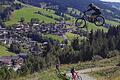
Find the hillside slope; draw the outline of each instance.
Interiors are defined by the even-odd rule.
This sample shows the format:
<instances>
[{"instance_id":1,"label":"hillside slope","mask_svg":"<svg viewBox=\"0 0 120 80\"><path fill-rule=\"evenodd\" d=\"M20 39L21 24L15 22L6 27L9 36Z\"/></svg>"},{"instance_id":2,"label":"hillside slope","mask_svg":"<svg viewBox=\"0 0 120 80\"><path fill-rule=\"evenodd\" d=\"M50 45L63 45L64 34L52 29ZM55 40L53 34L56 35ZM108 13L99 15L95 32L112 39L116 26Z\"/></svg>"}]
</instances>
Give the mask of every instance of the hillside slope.
<instances>
[{"instance_id":1,"label":"hillside slope","mask_svg":"<svg viewBox=\"0 0 120 80\"><path fill-rule=\"evenodd\" d=\"M76 64L71 64L61 65L60 68L62 72L64 72L68 73L72 67L75 67L77 71L81 73L88 72L87 76L88 75L88 73L91 77L95 76L94 78L98 80L119 80L120 78L119 76L113 79L112 76L113 78L115 74L115 71L113 71L117 68L114 69L114 66L112 69L112 65L113 67L114 65L119 63L119 60L116 60L117 57L112 57L114 58L100 60L99 62L99 60L97 61L81 62ZM55 68L51 67L53 68L51 68L48 70L44 71L40 73L36 73L31 75L26 75L28 76L17 78L19 79L13 79L16 80L34 80L32 79L37 80L63 80L59 78L58 79ZM94 64L94 68L92 68L94 72L91 73L91 66L93 66ZM86 75L83 74L82 76L86 76ZM104 75L105 79L102 78ZM108 73L105 75L105 74L107 71ZM113 74L114 74L114 75L110 75ZM87 79L82 79L85 80ZM108 76L109 74L109 78Z\"/></svg>"},{"instance_id":2,"label":"hillside slope","mask_svg":"<svg viewBox=\"0 0 120 80\"><path fill-rule=\"evenodd\" d=\"M116 18L119 19L120 19L120 8L119 10L120 6L119 7L120 3L115 3L107 2L103 2L99 0L85 0L87 1L81 0L73 0L75 1L71 0L66 0L68 1L64 0L33 0L35 1L31 0L18 0L24 3L30 4L36 6L40 7L40 5L41 7L40 2L50 3L47 5L58 5L58 6L63 8L70 7L77 9L81 11L87 10L86 9L88 5L89 4L93 2L94 3L100 7L102 11L104 16L106 16L107 19L116 20L117 22Z\"/></svg>"},{"instance_id":3,"label":"hillside slope","mask_svg":"<svg viewBox=\"0 0 120 80\"><path fill-rule=\"evenodd\" d=\"M15 54L16 53L9 52L8 48L4 47L6 46L0 45L0 56L14 56Z\"/></svg>"}]
</instances>

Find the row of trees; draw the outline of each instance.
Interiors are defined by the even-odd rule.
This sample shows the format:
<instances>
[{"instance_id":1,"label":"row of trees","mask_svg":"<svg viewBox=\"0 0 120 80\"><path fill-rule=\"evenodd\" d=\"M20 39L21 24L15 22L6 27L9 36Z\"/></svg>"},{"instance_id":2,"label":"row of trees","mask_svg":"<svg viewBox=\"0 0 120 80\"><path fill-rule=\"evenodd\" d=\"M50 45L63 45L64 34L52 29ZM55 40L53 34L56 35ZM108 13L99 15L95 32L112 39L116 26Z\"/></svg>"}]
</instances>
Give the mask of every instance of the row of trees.
<instances>
[{"instance_id":1,"label":"row of trees","mask_svg":"<svg viewBox=\"0 0 120 80\"><path fill-rule=\"evenodd\" d=\"M103 58L109 57L107 56L111 54L109 54L111 51L118 50L119 52L120 48L120 28L119 26L117 27L111 27L106 34L103 30L97 30L96 32L92 32L94 31L92 30L89 35L87 40L82 42L82 44L79 44L79 40L77 39L73 40L72 45L73 49L76 51L81 51L79 52L84 53L82 59L84 60L82 61L91 60L94 55L98 55L102 57Z\"/></svg>"},{"instance_id":2,"label":"row of trees","mask_svg":"<svg viewBox=\"0 0 120 80\"><path fill-rule=\"evenodd\" d=\"M18 3L14 3L14 0L6 0L4 1L4 0L0 2L1 3L0 8L0 20L1 20L5 21L10 19L10 16L14 10L19 9L23 7L22 5ZM12 3L10 4L8 3L4 4L5 1L6 3L6 1ZM4 5L5 5L9 7L4 7ZM11 6L8 6L9 4ZM3 5L3 6L2 7L2 5Z\"/></svg>"},{"instance_id":3,"label":"row of trees","mask_svg":"<svg viewBox=\"0 0 120 80\"><path fill-rule=\"evenodd\" d=\"M10 7L6 7L8 8L4 8L1 12L0 10L0 19L4 21L7 20L11 19L10 18L11 13L12 11Z\"/></svg>"}]
</instances>

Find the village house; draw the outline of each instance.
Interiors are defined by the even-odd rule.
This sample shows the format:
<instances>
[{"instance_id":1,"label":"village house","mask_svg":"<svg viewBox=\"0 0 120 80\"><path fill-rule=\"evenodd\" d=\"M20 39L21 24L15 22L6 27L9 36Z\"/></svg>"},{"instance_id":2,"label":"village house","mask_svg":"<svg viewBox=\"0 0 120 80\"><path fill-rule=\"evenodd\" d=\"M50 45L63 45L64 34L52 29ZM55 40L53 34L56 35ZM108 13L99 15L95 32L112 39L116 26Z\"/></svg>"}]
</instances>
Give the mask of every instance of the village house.
<instances>
[{"instance_id":1,"label":"village house","mask_svg":"<svg viewBox=\"0 0 120 80\"><path fill-rule=\"evenodd\" d=\"M23 64L24 64L24 60L26 57L24 56L28 56L24 54L20 54L16 56L4 56L0 57L0 67L5 66L7 66L9 68L13 68L15 70L20 69Z\"/></svg>"}]
</instances>

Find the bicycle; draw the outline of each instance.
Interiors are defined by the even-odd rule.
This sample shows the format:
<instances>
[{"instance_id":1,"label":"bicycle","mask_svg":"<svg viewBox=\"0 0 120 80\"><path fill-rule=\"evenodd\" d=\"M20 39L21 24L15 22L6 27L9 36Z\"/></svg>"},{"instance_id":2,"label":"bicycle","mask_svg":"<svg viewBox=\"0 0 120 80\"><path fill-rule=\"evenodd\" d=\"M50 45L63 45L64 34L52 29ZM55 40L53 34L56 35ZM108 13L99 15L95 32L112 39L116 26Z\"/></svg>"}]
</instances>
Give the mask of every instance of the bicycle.
<instances>
[{"instance_id":1,"label":"bicycle","mask_svg":"<svg viewBox=\"0 0 120 80\"><path fill-rule=\"evenodd\" d=\"M56 73L57 77L63 80L73 80L72 75L71 76L67 74L64 72L63 72L56 70ZM82 80L82 77L77 74L77 79L75 80Z\"/></svg>"},{"instance_id":2,"label":"bicycle","mask_svg":"<svg viewBox=\"0 0 120 80\"><path fill-rule=\"evenodd\" d=\"M80 28L85 28L88 20L88 22L91 22L93 23L97 26L103 26L105 24L105 20L103 16L101 15L93 16L95 17L93 21L90 20L92 16L87 15L84 11L81 15L82 16L75 21L75 26L79 27Z\"/></svg>"},{"instance_id":3,"label":"bicycle","mask_svg":"<svg viewBox=\"0 0 120 80\"><path fill-rule=\"evenodd\" d=\"M70 80L70 77L67 76L65 72L61 72L60 70L56 70L56 73L57 77L63 80Z\"/></svg>"},{"instance_id":4,"label":"bicycle","mask_svg":"<svg viewBox=\"0 0 120 80\"><path fill-rule=\"evenodd\" d=\"M75 80L73 79L78 80L82 80L82 77L78 75L78 72L75 72L74 77L71 72L65 73L67 72L61 72L61 70L59 68L59 64L56 65L56 71L55 69L57 77L63 80ZM68 75L68 73L69 73L69 74Z\"/></svg>"},{"instance_id":5,"label":"bicycle","mask_svg":"<svg viewBox=\"0 0 120 80\"><path fill-rule=\"evenodd\" d=\"M82 80L82 77L78 75L78 73L76 73L77 77L75 78L75 80ZM73 77L72 77L73 78ZM73 80L74 80L74 79Z\"/></svg>"}]
</instances>

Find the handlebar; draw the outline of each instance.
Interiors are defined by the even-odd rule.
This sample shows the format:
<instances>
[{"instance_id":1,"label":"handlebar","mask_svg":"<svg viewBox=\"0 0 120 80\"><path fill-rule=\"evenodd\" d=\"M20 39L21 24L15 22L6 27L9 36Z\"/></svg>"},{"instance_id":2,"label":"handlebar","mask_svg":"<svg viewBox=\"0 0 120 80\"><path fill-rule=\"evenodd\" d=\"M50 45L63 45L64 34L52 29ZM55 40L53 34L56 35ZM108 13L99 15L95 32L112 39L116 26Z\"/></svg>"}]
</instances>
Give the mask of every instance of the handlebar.
<instances>
[{"instance_id":1,"label":"handlebar","mask_svg":"<svg viewBox=\"0 0 120 80\"><path fill-rule=\"evenodd\" d=\"M82 16L86 15L86 11L85 11L81 13L81 17L84 17Z\"/></svg>"}]
</instances>

